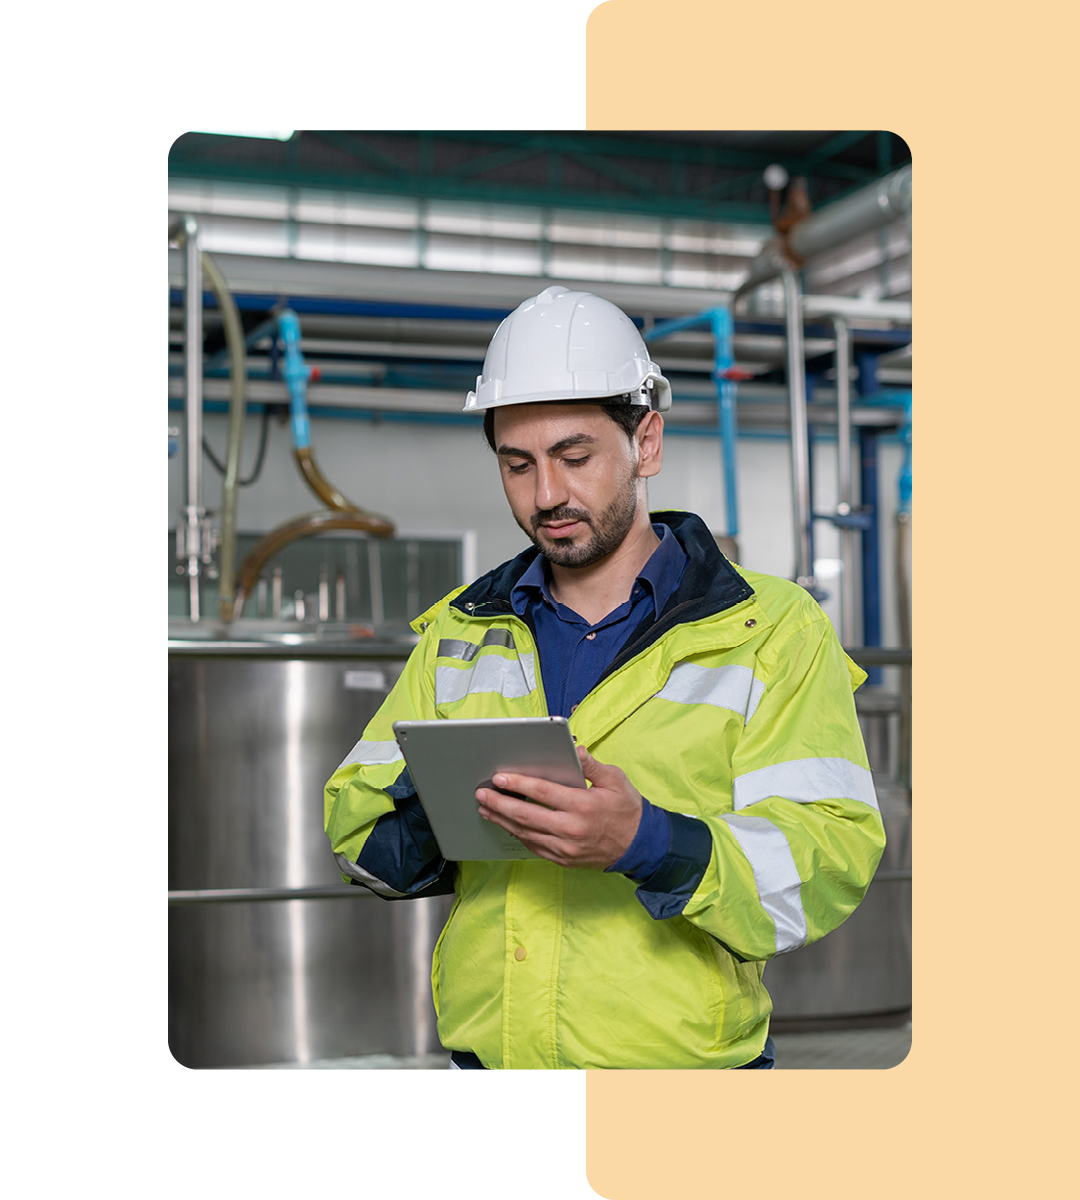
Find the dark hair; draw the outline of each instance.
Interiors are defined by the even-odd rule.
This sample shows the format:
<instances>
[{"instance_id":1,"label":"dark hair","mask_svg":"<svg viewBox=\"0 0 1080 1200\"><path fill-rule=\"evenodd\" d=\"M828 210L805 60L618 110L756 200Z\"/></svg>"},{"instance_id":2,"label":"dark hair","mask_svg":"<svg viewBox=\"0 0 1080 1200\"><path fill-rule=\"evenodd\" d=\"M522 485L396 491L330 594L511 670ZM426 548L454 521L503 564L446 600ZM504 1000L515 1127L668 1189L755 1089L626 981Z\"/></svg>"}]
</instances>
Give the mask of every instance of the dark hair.
<instances>
[{"instance_id":1,"label":"dark hair","mask_svg":"<svg viewBox=\"0 0 1080 1200\"><path fill-rule=\"evenodd\" d=\"M648 406L632 403L628 396L618 396L595 401L612 420L622 428L628 438L632 440L641 421L650 410ZM489 408L484 412L483 433L493 453L497 451L494 435L494 408ZM560 404L578 403L574 401L552 401L547 403Z\"/></svg>"}]
</instances>

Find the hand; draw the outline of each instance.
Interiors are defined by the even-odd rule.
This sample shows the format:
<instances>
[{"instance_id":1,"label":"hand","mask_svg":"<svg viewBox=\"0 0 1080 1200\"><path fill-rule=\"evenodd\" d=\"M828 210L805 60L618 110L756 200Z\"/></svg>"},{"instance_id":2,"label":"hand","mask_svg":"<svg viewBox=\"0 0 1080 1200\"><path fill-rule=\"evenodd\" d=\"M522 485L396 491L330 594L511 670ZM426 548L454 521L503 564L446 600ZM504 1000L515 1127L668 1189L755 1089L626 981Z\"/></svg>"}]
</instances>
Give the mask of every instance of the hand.
<instances>
[{"instance_id":1,"label":"hand","mask_svg":"<svg viewBox=\"0 0 1080 1200\"><path fill-rule=\"evenodd\" d=\"M643 799L620 768L598 762L581 746L577 752L586 778L592 785L588 790L568 787L537 778L509 773L496 774L492 781L498 788L525 796L523 801L483 787L476 794L482 816L517 837L526 847L545 859L566 867L607 868L627 851L639 827Z\"/></svg>"}]
</instances>

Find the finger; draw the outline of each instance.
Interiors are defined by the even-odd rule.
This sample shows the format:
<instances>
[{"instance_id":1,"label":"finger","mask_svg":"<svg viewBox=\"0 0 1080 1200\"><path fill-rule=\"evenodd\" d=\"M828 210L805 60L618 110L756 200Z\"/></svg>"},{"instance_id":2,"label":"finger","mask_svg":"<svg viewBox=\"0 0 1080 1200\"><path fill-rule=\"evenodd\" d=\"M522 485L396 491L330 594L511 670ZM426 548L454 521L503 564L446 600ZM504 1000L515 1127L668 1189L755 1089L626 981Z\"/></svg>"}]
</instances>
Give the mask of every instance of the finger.
<instances>
[{"instance_id":1,"label":"finger","mask_svg":"<svg viewBox=\"0 0 1080 1200\"><path fill-rule=\"evenodd\" d=\"M506 829L517 836L521 833L540 833L558 835L562 832L561 825L562 814L554 810L528 800L519 800L489 789L479 789L476 794L482 816Z\"/></svg>"},{"instance_id":2,"label":"finger","mask_svg":"<svg viewBox=\"0 0 1080 1200\"><path fill-rule=\"evenodd\" d=\"M568 841L559 831L541 830L524 824L492 809L481 808L481 813L486 819L517 838L525 847L541 857L562 866L579 866L577 848L572 841ZM559 816L547 810L542 810L552 817ZM535 810L537 806L528 806Z\"/></svg>"},{"instance_id":3,"label":"finger","mask_svg":"<svg viewBox=\"0 0 1080 1200\"><path fill-rule=\"evenodd\" d=\"M619 768L599 762L583 747L578 747L578 755L586 779L595 786L608 787L613 787L622 773Z\"/></svg>"},{"instance_id":4,"label":"finger","mask_svg":"<svg viewBox=\"0 0 1080 1200\"><path fill-rule=\"evenodd\" d=\"M501 772L493 777L492 781L497 788L525 796L530 800L550 808L563 809L570 807L576 798L563 794L580 789L568 789L561 785L540 778Z\"/></svg>"}]
</instances>

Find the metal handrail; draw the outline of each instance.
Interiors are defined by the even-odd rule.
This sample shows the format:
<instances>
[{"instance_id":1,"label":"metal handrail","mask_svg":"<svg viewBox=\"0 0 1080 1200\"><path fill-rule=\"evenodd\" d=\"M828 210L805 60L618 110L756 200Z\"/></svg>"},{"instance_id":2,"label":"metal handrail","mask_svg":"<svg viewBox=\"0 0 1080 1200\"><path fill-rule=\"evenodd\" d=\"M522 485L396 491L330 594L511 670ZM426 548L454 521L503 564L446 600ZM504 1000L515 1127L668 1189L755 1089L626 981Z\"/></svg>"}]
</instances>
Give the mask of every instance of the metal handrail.
<instances>
[{"instance_id":1,"label":"metal handrail","mask_svg":"<svg viewBox=\"0 0 1080 1200\"><path fill-rule=\"evenodd\" d=\"M264 901L281 901L307 899L332 899L349 897L372 896L376 894L361 886L335 886L331 885L293 888L250 888L186 890L168 891L169 907L199 904Z\"/></svg>"}]
</instances>

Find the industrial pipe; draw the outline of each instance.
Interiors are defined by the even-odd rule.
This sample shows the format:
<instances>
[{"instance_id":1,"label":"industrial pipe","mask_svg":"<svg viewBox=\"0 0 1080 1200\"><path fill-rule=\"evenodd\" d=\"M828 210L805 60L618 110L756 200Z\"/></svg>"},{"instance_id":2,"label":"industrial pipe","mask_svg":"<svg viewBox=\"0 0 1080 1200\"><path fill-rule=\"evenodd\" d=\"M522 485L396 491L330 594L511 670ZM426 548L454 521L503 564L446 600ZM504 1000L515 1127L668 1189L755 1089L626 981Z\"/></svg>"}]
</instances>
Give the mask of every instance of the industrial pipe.
<instances>
[{"instance_id":1,"label":"industrial pipe","mask_svg":"<svg viewBox=\"0 0 1080 1200\"><path fill-rule=\"evenodd\" d=\"M296 518L281 525L264 536L246 556L237 575L233 617L239 619L246 597L250 594L268 560L293 541L335 530L358 530L377 537L392 537L396 529L388 519L355 508L350 511L317 512Z\"/></svg>"},{"instance_id":2,"label":"industrial pipe","mask_svg":"<svg viewBox=\"0 0 1080 1200\"><path fill-rule=\"evenodd\" d=\"M714 337L714 378L718 392L719 415L724 467L725 507L732 557L738 557L737 544L739 525L736 479L736 385L734 381L733 334L733 321L729 309L718 307L711 310L711 324Z\"/></svg>"},{"instance_id":3,"label":"industrial pipe","mask_svg":"<svg viewBox=\"0 0 1080 1200\"><path fill-rule=\"evenodd\" d=\"M751 267L748 276L736 291L732 303L749 290L780 275L790 256L804 261L862 234L882 227L910 213L912 200L912 177L910 164L815 213L793 227L783 244L779 238L769 240Z\"/></svg>"},{"instance_id":4,"label":"industrial pipe","mask_svg":"<svg viewBox=\"0 0 1080 1200\"><path fill-rule=\"evenodd\" d=\"M852 511L851 459L850 332L846 319L838 316L833 318L833 326L836 339L835 363L837 398L837 513L848 517ZM854 529L841 525L841 639L846 644L854 643L855 637L854 546Z\"/></svg>"},{"instance_id":5,"label":"industrial pipe","mask_svg":"<svg viewBox=\"0 0 1080 1200\"><path fill-rule=\"evenodd\" d=\"M722 305L691 316L659 322L642 334L646 342L707 324L713 336L713 379L717 389L726 516L729 557L737 557L737 540L739 527L736 476L736 445L737 429L735 411L737 373L735 369L733 353L734 325L730 310Z\"/></svg>"},{"instance_id":6,"label":"industrial pipe","mask_svg":"<svg viewBox=\"0 0 1080 1200\"><path fill-rule=\"evenodd\" d=\"M243 424L246 413L246 389L247 365L243 330L235 302L224 278L209 254L203 252L201 260L203 269L217 298L222 318L229 361L230 397L226 467L223 487L221 552L220 556L219 613L221 619L227 624L232 618L235 566L240 455Z\"/></svg>"},{"instance_id":7,"label":"industrial pipe","mask_svg":"<svg viewBox=\"0 0 1080 1200\"><path fill-rule=\"evenodd\" d=\"M911 607L912 565L912 497L911 444L912 396L909 392L906 399L905 422L900 431L905 454L899 477L898 509L896 519L896 575L898 594L899 639L902 646L910 647L912 640ZM901 711L900 752L898 770L900 782L906 786L911 787L911 756L912 686L910 665L901 671Z\"/></svg>"},{"instance_id":8,"label":"industrial pipe","mask_svg":"<svg viewBox=\"0 0 1080 1200\"><path fill-rule=\"evenodd\" d=\"M805 369L803 347L803 320L798 282L793 269L785 264L780 271L784 288L787 343L787 366L790 412L790 434L795 534L795 581L814 594L816 587L813 571L811 536L811 510Z\"/></svg>"},{"instance_id":9,"label":"industrial pipe","mask_svg":"<svg viewBox=\"0 0 1080 1200\"><path fill-rule=\"evenodd\" d=\"M194 623L200 619L200 558L203 553L205 513L203 505L201 467L202 420L202 362L203 340L202 309L202 264L197 222L192 216L185 216L169 226L169 238L183 243L185 267L184 334L186 443L185 447L186 489L184 512L177 528L177 558L183 562L189 585L189 616Z\"/></svg>"},{"instance_id":10,"label":"industrial pipe","mask_svg":"<svg viewBox=\"0 0 1080 1200\"><path fill-rule=\"evenodd\" d=\"M310 425L306 400L306 390L310 372L304 360L300 344L300 329L298 317L290 308L277 313L277 327L282 339L285 355L284 374L290 397L290 409L295 457L305 480L318 498L332 510L344 512L363 512L360 508L349 500L325 478L315 461L311 444Z\"/></svg>"}]
</instances>

